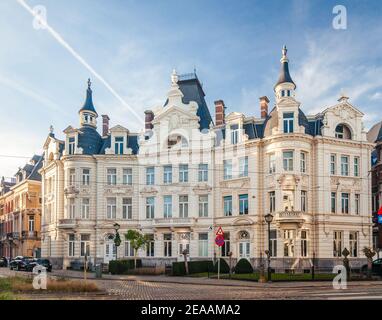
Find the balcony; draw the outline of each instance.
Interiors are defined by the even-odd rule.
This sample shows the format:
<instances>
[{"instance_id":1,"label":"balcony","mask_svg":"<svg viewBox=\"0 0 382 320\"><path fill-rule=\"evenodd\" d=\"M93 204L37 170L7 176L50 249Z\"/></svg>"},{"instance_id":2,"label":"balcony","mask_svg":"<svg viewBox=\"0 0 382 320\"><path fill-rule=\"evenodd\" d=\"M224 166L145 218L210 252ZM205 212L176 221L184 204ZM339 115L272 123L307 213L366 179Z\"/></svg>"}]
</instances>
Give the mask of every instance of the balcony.
<instances>
[{"instance_id":1,"label":"balcony","mask_svg":"<svg viewBox=\"0 0 382 320\"><path fill-rule=\"evenodd\" d=\"M192 227L190 226L194 225L195 219L193 218L162 218L158 219L154 219L153 222L153 226L156 227Z\"/></svg>"},{"instance_id":2,"label":"balcony","mask_svg":"<svg viewBox=\"0 0 382 320\"><path fill-rule=\"evenodd\" d=\"M58 227L62 229L68 229L75 228L77 225L77 219L60 219L59 221L59 225Z\"/></svg>"},{"instance_id":3,"label":"balcony","mask_svg":"<svg viewBox=\"0 0 382 320\"><path fill-rule=\"evenodd\" d=\"M304 213L305 212L299 211L281 211L283 212L278 212L275 217L275 221L279 223L296 223L301 224L305 222Z\"/></svg>"},{"instance_id":4,"label":"balcony","mask_svg":"<svg viewBox=\"0 0 382 320\"><path fill-rule=\"evenodd\" d=\"M23 240L37 240L39 237L39 235L37 231L22 231L21 236Z\"/></svg>"},{"instance_id":5,"label":"balcony","mask_svg":"<svg viewBox=\"0 0 382 320\"><path fill-rule=\"evenodd\" d=\"M11 241L19 240L19 232L10 232L12 233L7 233L6 238L6 240Z\"/></svg>"}]
</instances>

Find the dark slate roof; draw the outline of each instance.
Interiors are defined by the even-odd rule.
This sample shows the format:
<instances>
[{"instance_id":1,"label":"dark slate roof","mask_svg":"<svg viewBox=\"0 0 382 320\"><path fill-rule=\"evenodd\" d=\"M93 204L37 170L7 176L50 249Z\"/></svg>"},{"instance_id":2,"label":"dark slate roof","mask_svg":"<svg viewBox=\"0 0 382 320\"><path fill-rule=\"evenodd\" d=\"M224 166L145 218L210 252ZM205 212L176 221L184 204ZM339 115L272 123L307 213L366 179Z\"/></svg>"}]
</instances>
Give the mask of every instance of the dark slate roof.
<instances>
[{"instance_id":1,"label":"dark slate roof","mask_svg":"<svg viewBox=\"0 0 382 320\"><path fill-rule=\"evenodd\" d=\"M79 112L84 111L89 111L93 112L97 114L97 113L94 106L92 96L92 91L90 86L91 84L89 79L87 92L86 94L86 98L85 102L83 106L80 110Z\"/></svg>"},{"instance_id":2,"label":"dark slate roof","mask_svg":"<svg viewBox=\"0 0 382 320\"><path fill-rule=\"evenodd\" d=\"M373 166L377 163L378 159L377 151L378 150L374 149L371 154L371 165Z\"/></svg>"},{"instance_id":3,"label":"dark slate roof","mask_svg":"<svg viewBox=\"0 0 382 320\"><path fill-rule=\"evenodd\" d=\"M283 54L281 66L278 80L276 84L275 83L275 87L280 84L283 83L292 83L296 89L296 86L290 74L289 69L289 63L286 54L287 54L287 50L285 46L284 45L283 51L282 49Z\"/></svg>"},{"instance_id":4,"label":"dark slate roof","mask_svg":"<svg viewBox=\"0 0 382 320\"><path fill-rule=\"evenodd\" d=\"M88 155L98 154L103 144L103 142L102 138L95 128L88 126L84 126L80 128L81 132L78 137L78 147L82 148L83 150L83 154Z\"/></svg>"},{"instance_id":5,"label":"dark slate roof","mask_svg":"<svg viewBox=\"0 0 382 320\"><path fill-rule=\"evenodd\" d=\"M138 138L138 136L134 135L130 135L132 136L128 136L128 139L127 148L131 148L133 153L133 154L137 154L139 149ZM105 149L110 148L111 144L111 138L109 135L108 137L102 138L102 144L99 154L105 154Z\"/></svg>"},{"instance_id":6,"label":"dark slate roof","mask_svg":"<svg viewBox=\"0 0 382 320\"><path fill-rule=\"evenodd\" d=\"M43 156L40 156L36 155L31 159L34 161L36 161L34 167L33 165L33 169L30 174L27 178L29 180L41 181L41 176L39 172L38 171L42 168L43 162Z\"/></svg>"},{"instance_id":7,"label":"dark slate roof","mask_svg":"<svg viewBox=\"0 0 382 320\"><path fill-rule=\"evenodd\" d=\"M310 126L308 120L302 110L299 107L299 113L298 118L299 126L304 126L305 128L305 133L307 134L314 135L311 133Z\"/></svg>"},{"instance_id":8,"label":"dark slate roof","mask_svg":"<svg viewBox=\"0 0 382 320\"><path fill-rule=\"evenodd\" d=\"M184 96L182 100L183 104L187 104L191 101L195 101L198 104L197 115L200 119L199 122L200 126L200 130L209 129L210 123L213 122L212 118L205 100L205 94L203 90L202 86L196 74L192 72L191 74L179 75L179 79L178 84L180 89ZM166 101L165 106L167 105L168 101Z\"/></svg>"},{"instance_id":9,"label":"dark slate roof","mask_svg":"<svg viewBox=\"0 0 382 320\"><path fill-rule=\"evenodd\" d=\"M322 122L322 118L315 118L317 119L309 120L308 121L310 129L310 134L313 136L321 135L321 129L323 124Z\"/></svg>"},{"instance_id":10,"label":"dark slate roof","mask_svg":"<svg viewBox=\"0 0 382 320\"><path fill-rule=\"evenodd\" d=\"M262 138L263 136L263 124L256 124L252 122L248 123L246 123L243 125L245 133L246 134L247 134L249 139L255 139Z\"/></svg>"},{"instance_id":11,"label":"dark slate roof","mask_svg":"<svg viewBox=\"0 0 382 320\"><path fill-rule=\"evenodd\" d=\"M374 142L378 142L382 141L382 124L381 126L376 139Z\"/></svg>"}]
</instances>

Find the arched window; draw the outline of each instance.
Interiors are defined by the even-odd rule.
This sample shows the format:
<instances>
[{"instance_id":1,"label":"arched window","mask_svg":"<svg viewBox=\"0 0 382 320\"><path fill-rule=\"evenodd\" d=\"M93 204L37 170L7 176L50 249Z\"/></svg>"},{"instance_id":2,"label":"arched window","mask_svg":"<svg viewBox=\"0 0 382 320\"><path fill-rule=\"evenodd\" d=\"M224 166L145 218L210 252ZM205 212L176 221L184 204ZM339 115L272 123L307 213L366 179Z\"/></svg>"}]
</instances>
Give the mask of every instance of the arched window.
<instances>
[{"instance_id":1,"label":"arched window","mask_svg":"<svg viewBox=\"0 0 382 320\"><path fill-rule=\"evenodd\" d=\"M344 124L338 124L335 130L335 137L341 139L352 139L351 132L349 128L349 127Z\"/></svg>"}]
</instances>

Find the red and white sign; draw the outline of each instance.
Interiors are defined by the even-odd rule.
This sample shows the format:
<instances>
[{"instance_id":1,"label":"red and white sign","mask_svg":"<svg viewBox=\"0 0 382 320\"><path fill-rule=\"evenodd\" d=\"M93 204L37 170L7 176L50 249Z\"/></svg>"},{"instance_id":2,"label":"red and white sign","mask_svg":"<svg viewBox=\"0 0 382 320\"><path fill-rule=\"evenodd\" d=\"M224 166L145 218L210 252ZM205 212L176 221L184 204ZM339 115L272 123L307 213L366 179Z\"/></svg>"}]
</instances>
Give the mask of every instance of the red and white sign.
<instances>
[{"instance_id":1,"label":"red and white sign","mask_svg":"<svg viewBox=\"0 0 382 320\"><path fill-rule=\"evenodd\" d=\"M216 233L217 236L224 236L224 233L222 228L220 227L219 227Z\"/></svg>"},{"instance_id":2,"label":"red and white sign","mask_svg":"<svg viewBox=\"0 0 382 320\"><path fill-rule=\"evenodd\" d=\"M224 244L225 243L224 236L220 235L217 235L215 239L215 242L217 246L222 247Z\"/></svg>"},{"instance_id":3,"label":"red and white sign","mask_svg":"<svg viewBox=\"0 0 382 320\"><path fill-rule=\"evenodd\" d=\"M378 215L382 215L382 206L381 206L378 211Z\"/></svg>"}]
</instances>

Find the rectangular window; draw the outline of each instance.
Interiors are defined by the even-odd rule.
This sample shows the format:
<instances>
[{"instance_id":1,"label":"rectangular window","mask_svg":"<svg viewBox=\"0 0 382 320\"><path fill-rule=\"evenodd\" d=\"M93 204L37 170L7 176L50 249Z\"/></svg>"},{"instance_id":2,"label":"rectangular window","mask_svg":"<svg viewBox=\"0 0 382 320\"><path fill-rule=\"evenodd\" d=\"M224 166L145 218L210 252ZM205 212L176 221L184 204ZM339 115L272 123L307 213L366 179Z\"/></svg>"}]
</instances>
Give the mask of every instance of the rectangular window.
<instances>
[{"instance_id":1,"label":"rectangular window","mask_svg":"<svg viewBox=\"0 0 382 320\"><path fill-rule=\"evenodd\" d=\"M88 234L81 234L80 237L80 249L81 257L88 256L90 256L90 235Z\"/></svg>"},{"instance_id":2,"label":"rectangular window","mask_svg":"<svg viewBox=\"0 0 382 320\"><path fill-rule=\"evenodd\" d=\"M304 230L302 230L301 233L301 257L307 257L308 255L308 231Z\"/></svg>"},{"instance_id":3,"label":"rectangular window","mask_svg":"<svg viewBox=\"0 0 382 320\"><path fill-rule=\"evenodd\" d=\"M125 241L124 246L124 256L127 257L134 257L134 249L131 245L130 241Z\"/></svg>"},{"instance_id":4,"label":"rectangular window","mask_svg":"<svg viewBox=\"0 0 382 320\"><path fill-rule=\"evenodd\" d=\"M82 169L82 185L87 186L91 185L90 184L90 169Z\"/></svg>"},{"instance_id":5,"label":"rectangular window","mask_svg":"<svg viewBox=\"0 0 382 320\"><path fill-rule=\"evenodd\" d=\"M68 144L68 153L69 155L73 155L75 152L75 139L76 138L72 137L70 139L69 137Z\"/></svg>"},{"instance_id":6,"label":"rectangular window","mask_svg":"<svg viewBox=\"0 0 382 320\"><path fill-rule=\"evenodd\" d=\"M306 152L301 152L300 155L300 172L302 173L306 173L307 166L306 164L307 156Z\"/></svg>"},{"instance_id":7,"label":"rectangular window","mask_svg":"<svg viewBox=\"0 0 382 320\"><path fill-rule=\"evenodd\" d=\"M207 257L208 255L208 233L199 233L199 248L198 252L200 257Z\"/></svg>"},{"instance_id":8,"label":"rectangular window","mask_svg":"<svg viewBox=\"0 0 382 320\"><path fill-rule=\"evenodd\" d=\"M248 241L242 241L240 242L239 243L239 257L248 258L250 257L250 242Z\"/></svg>"},{"instance_id":9,"label":"rectangular window","mask_svg":"<svg viewBox=\"0 0 382 320\"><path fill-rule=\"evenodd\" d=\"M248 156L239 159L239 176L242 177L247 177L248 175Z\"/></svg>"},{"instance_id":10,"label":"rectangular window","mask_svg":"<svg viewBox=\"0 0 382 320\"><path fill-rule=\"evenodd\" d=\"M171 257L172 255L172 234L170 233L168 234L164 234L164 256L167 257Z\"/></svg>"},{"instance_id":11,"label":"rectangular window","mask_svg":"<svg viewBox=\"0 0 382 320\"><path fill-rule=\"evenodd\" d=\"M349 174L349 157L347 156L341 156L341 175L344 176L348 176Z\"/></svg>"},{"instance_id":12,"label":"rectangular window","mask_svg":"<svg viewBox=\"0 0 382 320\"><path fill-rule=\"evenodd\" d=\"M132 168L124 168L123 171L123 184L126 185L132 185L132 180L133 176L132 175Z\"/></svg>"},{"instance_id":13,"label":"rectangular window","mask_svg":"<svg viewBox=\"0 0 382 320\"><path fill-rule=\"evenodd\" d=\"M164 182L165 184L169 184L172 183L172 167L171 165L168 165L164 166Z\"/></svg>"},{"instance_id":14,"label":"rectangular window","mask_svg":"<svg viewBox=\"0 0 382 320\"><path fill-rule=\"evenodd\" d=\"M74 187L75 185L75 169L69 169L69 186Z\"/></svg>"},{"instance_id":15,"label":"rectangular window","mask_svg":"<svg viewBox=\"0 0 382 320\"><path fill-rule=\"evenodd\" d=\"M146 200L146 218L149 219L154 219L155 207L155 198L153 197L147 197Z\"/></svg>"},{"instance_id":16,"label":"rectangular window","mask_svg":"<svg viewBox=\"0 0 382 320\"><path fill-rule=\"evenodd\" d=\"M241 215L248 214L248 194L242 194L244 195L239 195L239 214Z\"/></svg>"},{"instance_id":17,"label":"rectangular window","mask_svg":"<svg viewBox=\"0 0 382 320\"><path fill-rule=\"evenodd\" d=\"M107 219L116 219L116 198L107 198Z\"/></svg>"},{"instance_id":18,"label":"rectangular window","mask_svg":"<svg viewBox=\"0 0 382 320\"><path fill-rule=\"evenodd\" d=\"M335 192L331 192L331 213L336 213L337 211L337 193Z\"/></svg>"},{"instance_id":19,"label":"rectangular window","mask_svg":"<svg viewBox=\"0 0 382 320\"><path fill-rule=\"evenodd\" d=\"M224 257L228 257L230 252L230 234L229 232L225 232L224 235L224 244L221 248L221 256Z\"/></svg>"},{"instance_id":20,"label":"rectangular window","mask_svg":"<svg viewBox=\"0 0 382 320\"><path fill-rule=\"evenodd\" d=\"M354 197L355 203L355 214L358 215L360 214L360 194L355 194L355 199Z\"/></svg>"},{"instance_id":21,"label":"rectangular window","mask_svg":"<svg viewBox=\"0 0 382 320\"><path fill-rule=\"evenodd\" d=\"M125 219L132 219L132 198L123 198L122 201L122 218Z\"/></svg>"},{"instance_id":22,"label":"rectangular window","mask_svg":"<svg viewBox=\"0 0 382 320\"><path fill-rule=\"evenodd\" d=\"M124 147L123 144L124 138L122 137L115 137L115 153L116 155L120 154L118 155L123 155L124 151Z\"/></svg>"},{"instance_id":23,"label":"rectangular window","mask_svg":"<svg viewBox=\"0 0 382 320\"><path fill-rule=\"evenodd\" d=\"M273 257L277 257L277 230L271 230L270 233L270 256Z\"/></svg>"},{"instance_id":24,"label":"rectangular window","mask_svg":"<svg viewBox=\"0 0 382 320\"><path fill-rule=\"evenodd\" d=\"M283 166L285 171L293 171L293 160L294 152L292 151L284 151L283 154Z\"/></svg>"},{"instance_id":25,"label":"rectangular window","mask_svg":"<svg viewBox=\"0 0 382 320\"><path fill-rule=\"evenodd\" d=\"M292 113L284 113L283 115L283 119L284 133L293 133L294 129L294 114Z\"/></svg>"},{"instance_id":26,"label":"rectangular window","mask_svg":"<svg viewBox=\"0 0 382 320\"><path fill-rule=\"evenodd\" d=\"M354 176L357 177L359 176L359 157L354 157Z\"/></svg>"},{"instance_id":27,"label":"rectangular window","mask_svg":"<svg viewBox=\"0 0 382 320\"><path fill-rule=\"evenodd\" d=\"M163 197L164 201L164 218L172 218L172 196L170 195L168 195Z\"/></svg>"},{"instance_id":28,"label":"rectangular window","mask_svg":"<svg viewBox=\"0 0 382 320\"><path fill-rule=\"evenodd\" d=\"M35 231L35 217L33 216L28 216L28 231L31 232Z\"/></svg>"},{"instance_id":29,"label":"rectangular window","mask_svg":"<svg viewBox=\"0 0 382 320\"><path fill-rule=\"evenodd\" d=\"M276 171L276 158L275 154L270 154L269 157L269 173L275 173Z\"/></svg>"},{"instance_id":30,"label":"rectangular window","mask_svg":"<svg viewBox=\"0 0 382 320\"><path fill-rule=\"evenodd\" d=\"M336 156L335 154L331 154L330 157L330 174L332 175L336 175L336 167L337 165Z\"/></svg>"},{"instance_id":31,"label":"rectangular window","mask_svg":"<svg viewBox=\"0 0 382 320\"><path fill-rule=\"evenodd\" d=\"M155 183L155 168L153 167L150 167L146 168L146 184L149 185L154 185Z\"/></svg>"},{"instance_id":32,"label":"rectangular window","mask_svg":"<svg viewBox=\"0 0 382 320\"><path fill-rule=\"evenodd\" d=\"M294 230L284 230L284 256L287 257L294 257L294 251L295 243Z\"/></svg>"},{"instance_id":33,"label":"rectangular window","mask_svg":"<svg viewBox=\"0 0 382 320\"><path fill-rule=\"evenodd\" d=\"M232 196L226 196L222 199L224 199L224 216L232 216Z\"/></svg>"},{"instance_id":34,"label":"rectangular window","mask_svg":"<svg viewBox=\"0 0 382 320\"><path fill-rule=\"evenodd\" d=\"M84 198L82 199L81 214L81 218L84 219L89 219L90 217L90 199L88 198Z\"/></svg>"},{"instance_id":35,"label":"rectangular window","mask_svg":"<svg viewBox=\"0 0 382 320\"><path fill-rule=\"evenodd\" d=\"M107 184L110 185L116 185L117 181L117 170L114 168L111 168L107 169Z\"/></svg>"},{"instance_id":36,"label":"rectangular window","mask_svg":"<svg viewBox=\"0 0 382 320\"><path fill-rule=\"evenodd\" d=\"M208 217L208 195L199 195L199 217Z\"/></svg>"},{"instance_id":37,"label":"rectangular window","mask_svg":"<svg viewBox=\"0 0 382 320\"><path fill-rule=\"evenodd\" d=\"M342 240L343 236L342 235L342 231L334 231L333 236L333 256L336 257L341 257L342 255L342 245L343 247Z\"/></svg>"},{"instance_id":38,"label":"rectangular window","mask_svg":"<svg viewBox=\"0 0 382 320\"><path fill-rule=\"evenodd\" d=\"M232 179L232 160L224 160L223 164L224 166L224 180Z\"/></svg>"},{"instance_id":39,"label":"rectangular window","mask_svg":"<svg viewBox=\"0 0 382 320\"><path fill-rule=\"evenodd\" d=\"M275 197L275 192L273 191L271 192L269 192L269 212L275 212L276 205L275 200L276 200Z\"/></svg>"},{"instance_id":40,"label":"rectangular window","mask_svg":"<svg viewBox=\"0 0 382 320\"><path fill-rule=\"evenodd\" d=\"M306 212L307 210L307 192L305 191L301 191L301 211Z\"/></svg>"},{"instance_id":41,"label":"rectangular window","mask_svg":"<svg viewBox=\"0 0 382 320\"><path fill-rule=\"evenodd\" d=\"M188 196L186 195L183 195L179 196L179 217L182 218L187 218L188 216Z\"/></svg>"},{"instance_id":42,"label":"rectangular window","mask_svg":"<svg viewBox=\"0 0 382 320\"><path fill-rule=\"evenodd\" d=\"M68 205L69 219L75 219L75 199L73 198L69 198L68 201L69 202Z\"/></svg>"},{"instance_id":43,"label":"rectangular window","mask_svg":"<svg viewBox=\"0 0 382 320\"><path fill-rule=\"evenodd\" d=\"M348 214L349 212L349 193L342 193L341 196L341 212L345 214Z\"/></svg>"},{"instance_id":44,"label":"rectangular window","mask_svg":"<svg viewBox=\"0 0 382 320\"><path fill-rule=\"evenodd\" d=\"M146 256L149 257L154 257L155 255L155 248L154 235L150 234L148 236L148 242L146 248Z\"/></svg>"},{"instance_id":45,"label":"rectangular window","mask_svg":"<svg viewBox=\"0 0 382 320\"><path fill-rule=\"evenodd\" d=\"M358 232L349 232L349 237L350 257L357 257L358 255Z\"/></svg>"},{"instance_id":46,"label":"rectangular window","mask_svg":"<svg viewBox=\"0 0 382 320\"><path fill-rule=\"evenodd\" d=\"M231 133L231 144L237 144L239 141L239 129L238 125L233 125L230 127Z\"/></svg>"},{"instance_id":47,"label":"rectangular window","mask_svg":"<svg viewBox=\"0 0 382 320\"><path fill-rule=\"evenodd\" d=\"M188 165L186 164L183 164L179 165L179 182L188 182Z\"/></svg>"},{"instance_id":48,"label":"rectangular window","mask_svg":"<svg viewBox=\"0 0 382 320\"><path fill-rule=\"evenodd\" d=\"M75 235L73 234L69 234L68 237L68 256L71 257L75 256Z\"/></svg>"},{"instance_id":49,"label":"rectangular window","mask_svg":"<svg viewBox=\"0 0 382 320\"><path fill-rule=\"evenodd\" d=\"M199 164L198 177L198 181L201 182L207 182L208 180L208 164Z\"/></svg>"}]
</instances>

